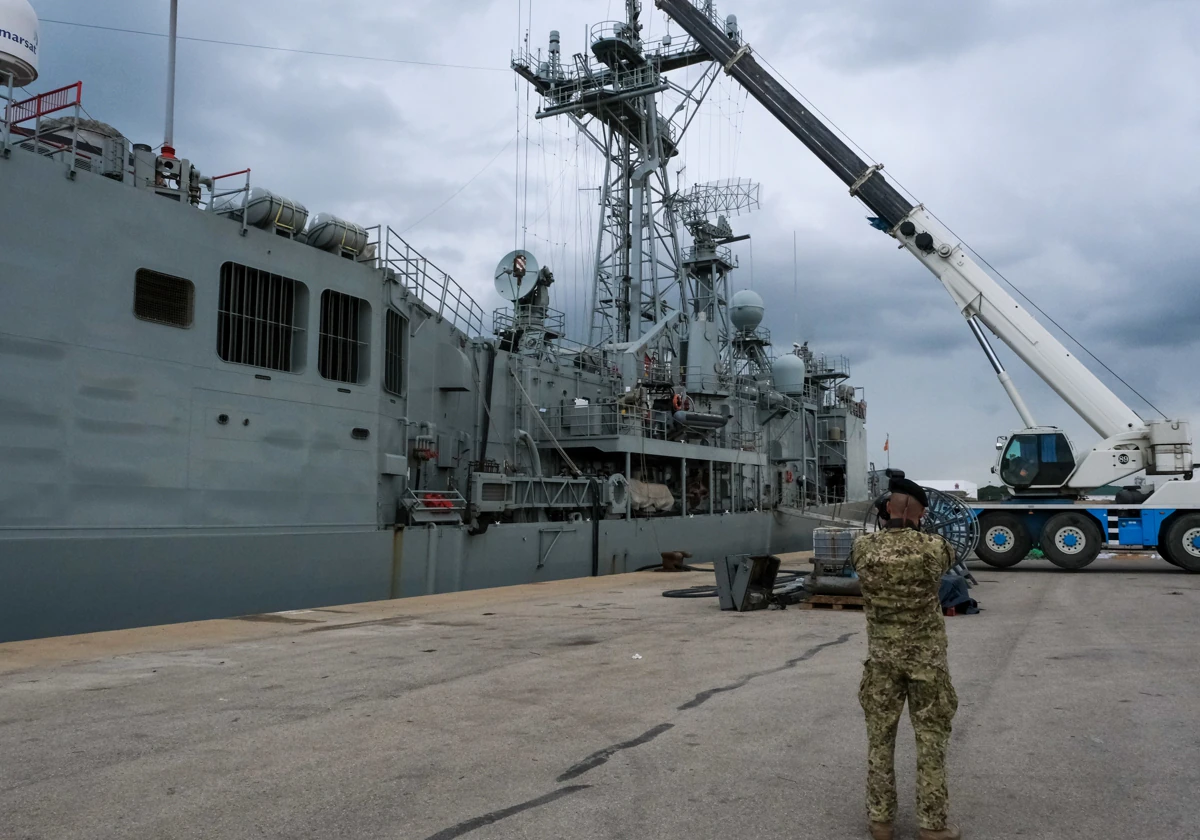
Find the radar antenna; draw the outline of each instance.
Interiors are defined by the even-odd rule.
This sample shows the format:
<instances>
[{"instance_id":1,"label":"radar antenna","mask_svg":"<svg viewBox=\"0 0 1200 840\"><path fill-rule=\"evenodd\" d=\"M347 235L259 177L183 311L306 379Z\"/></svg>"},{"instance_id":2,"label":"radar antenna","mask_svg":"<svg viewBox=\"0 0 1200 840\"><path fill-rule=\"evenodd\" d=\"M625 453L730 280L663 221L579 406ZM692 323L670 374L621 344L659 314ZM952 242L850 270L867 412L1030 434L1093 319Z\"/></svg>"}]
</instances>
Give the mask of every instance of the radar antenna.
<instances>
[{"instance_id":1,"label":"radar antenna","mask_svg":"<svg viewBox=\"0 0 1200 840\"><path fill-rule=\"evenodd\" d=\"M687 192L673 195L668 202L673 214L682 222L693 238L693 246L683 251L683 266L686 272L689 298L692 302L692 317L717 322L721 331L721 345L728 361L736 349L732 344L733 333L728 310L730 298L729 275L738 266L728 244L749 239L748 235L735 235L727 218L751 212L761 206L759 183L743 179L693 185Z\"/></svg>"}]
</instances>

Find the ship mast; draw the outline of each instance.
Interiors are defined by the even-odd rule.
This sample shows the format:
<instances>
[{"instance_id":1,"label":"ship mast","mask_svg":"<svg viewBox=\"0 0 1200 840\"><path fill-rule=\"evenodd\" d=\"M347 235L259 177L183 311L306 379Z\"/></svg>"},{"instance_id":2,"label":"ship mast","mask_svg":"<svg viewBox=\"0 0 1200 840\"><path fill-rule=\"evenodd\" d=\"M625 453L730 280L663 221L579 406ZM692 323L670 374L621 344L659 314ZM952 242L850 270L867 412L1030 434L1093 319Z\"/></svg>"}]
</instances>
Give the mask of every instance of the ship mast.
<instances>
[{"instance_id":1,"label":"ship mast","mask_svg":"<svg viewBox=\"0 0 1200 840\"><path fill-rule=\"evenodd\" d=\"M170 157L174 155L174 138L175 83L178 9L178 0L171 0L170 7L168 46L167 86L164 140L162 149L164 156Z\"/></svg>"},{"instance_id":2,"label":"ship mast","mask_svg":"<svg viewBox=\"0 0 1200 840\"><path fill-rule=\"evenodd\" d=\"M669 36L647 44L642 37L642 0L626 0L626 19L595 24L590 30L589 53L576 53L568 62L562 59L558 32L551 32L547 59L527 53L515 56L512 68L532 85L543 98L537 119L566 115L605 157L605 176L600 188L600 216L592 292L589 343L593 346L620 345L638 341L673 312L688 313L690 300L688 273L683 263L677 216L672 210L673 190L668 166L678 153L680 142L720 70L706 51L689 39L675 46ZM699 64L707 65L694 85L687 89L670 81L666 73ZM680 104L667 115L660 111L660 96L670 91L680 96Z\"/></svg>"}]
</instances>

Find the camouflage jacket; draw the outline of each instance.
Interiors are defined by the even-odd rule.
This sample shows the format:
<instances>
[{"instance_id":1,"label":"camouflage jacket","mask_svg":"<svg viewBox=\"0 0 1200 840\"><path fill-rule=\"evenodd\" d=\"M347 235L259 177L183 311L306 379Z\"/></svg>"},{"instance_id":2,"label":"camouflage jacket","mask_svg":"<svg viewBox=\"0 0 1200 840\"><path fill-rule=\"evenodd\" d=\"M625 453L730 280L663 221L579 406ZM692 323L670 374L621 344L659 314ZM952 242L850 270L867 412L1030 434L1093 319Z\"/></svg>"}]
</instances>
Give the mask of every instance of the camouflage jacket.
<instances>
[{"instance_id":1,"label":"camouflage jacket","mask_svg":"<svg viewBox=\"0 0 1200 840\"><path fill-rule=\"evenodd\" d=\"M919 668L945 668L947 639L938 596L941 579L953 563L954 551L943 538L906 528L887 529L858 538L854 543L851 560L859 577L864 598L868 630L869 658L907 670Z\"/></svg>"}]
</instances>

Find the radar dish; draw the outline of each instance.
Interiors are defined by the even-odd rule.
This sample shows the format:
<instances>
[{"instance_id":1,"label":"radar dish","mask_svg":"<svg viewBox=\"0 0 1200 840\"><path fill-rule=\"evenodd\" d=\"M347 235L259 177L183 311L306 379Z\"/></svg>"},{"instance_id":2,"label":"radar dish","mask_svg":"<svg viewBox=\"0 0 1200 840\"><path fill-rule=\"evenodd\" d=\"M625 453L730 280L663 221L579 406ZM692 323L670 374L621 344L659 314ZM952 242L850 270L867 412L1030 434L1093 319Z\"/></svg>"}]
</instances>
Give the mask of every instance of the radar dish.
<instances>
[{"instance_id":1,"label":"radar dish","mask_svg":"<svg viewBox=\"0 0 1200 840\"><path fill-rule=\"evenodd\" d=\"M534 255L526 250L515 250L504 257L497 266L494 275L495 288L504 299L515 303L533 292L536 288L539 265Z\"/></svg>"},{"instance_id":2,"label":"radar dish","mask_svg":"<svg viewBox=\"0 0 1200 840\"><path fill-rule=\"evenodd\" d=\"M975 549L979 536L979 523L972 508L956 496L925 487L929 502L921 528L922 532L940 535L948 541L955 552L954 571L974 583L974 579L964 563ZM878 517L881 506L891 495L890 491L880 496L868 510L864 522L864 527L869 531L882 528L882 520Z\"/></svg>"}]
</instances>

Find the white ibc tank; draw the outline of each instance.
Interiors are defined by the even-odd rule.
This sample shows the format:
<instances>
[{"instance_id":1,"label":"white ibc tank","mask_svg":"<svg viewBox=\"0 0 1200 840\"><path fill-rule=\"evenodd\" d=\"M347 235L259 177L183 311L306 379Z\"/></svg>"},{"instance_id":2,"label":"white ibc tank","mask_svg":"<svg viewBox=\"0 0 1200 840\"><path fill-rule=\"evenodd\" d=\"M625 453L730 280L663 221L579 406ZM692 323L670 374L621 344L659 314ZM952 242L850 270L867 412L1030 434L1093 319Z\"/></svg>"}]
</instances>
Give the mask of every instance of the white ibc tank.
<instances>
[{"instance_id":1,"label":"white ibc tank","mask_svg":"<svg viewBox=\"0 0 1200 840\"><path fill-rule=\"evenodd\" d=\"M313 218L306 233L306 242L316 248L334 253L343 254L347 253L361 254L365 248L369 238L366 230L358 225L341 219L331 214L321 213Z\"/></svg>"},{"instance_id":2,"label":"white ibc tank","mask_svg":"<svg viewBox=\"0 0 1200 840\"><path fill-rule=\"evenodd\" d=\"M778 358L773 362L772 371L775 389L789 396L803 395L806 371L805 361L796 355L788 354Z\"/></svg>"},{"instance_id":3,"label":"white ibc tank","mask_svg":"<svg viewBox=\"0 0 1200 840\"><path fill-rule=\"evenodd\" d=\"M736 331L747 332L756 329L762 322L765 309L763 300L758 294L750 290L742 290L735 293L731 298L729 310L731 323Z\"/></svg>"},{"instance_id":4,"label":"white ibc tank","mask_svg":"<svg viewBox=\"0 0 1200 840\"><path fill-rule=\"evenodd\" d=\"M6 83L8 74L12 74L14 86L26 86L38 78L39 21L28 0L0 0L0 83Z\"/></svg>"}]
</instances>

